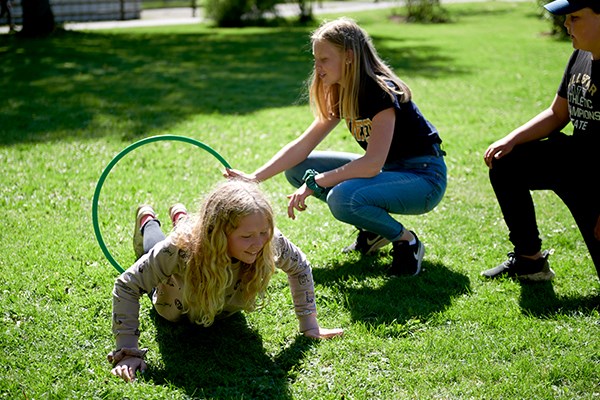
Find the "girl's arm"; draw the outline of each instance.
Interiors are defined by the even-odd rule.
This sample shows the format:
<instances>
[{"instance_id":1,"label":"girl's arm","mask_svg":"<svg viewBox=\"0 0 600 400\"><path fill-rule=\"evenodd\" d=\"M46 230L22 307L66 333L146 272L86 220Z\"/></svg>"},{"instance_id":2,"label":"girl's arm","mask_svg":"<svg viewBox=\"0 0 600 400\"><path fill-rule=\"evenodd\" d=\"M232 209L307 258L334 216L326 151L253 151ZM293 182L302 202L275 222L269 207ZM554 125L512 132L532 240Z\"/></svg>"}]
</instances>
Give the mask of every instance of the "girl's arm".
<instances>
[{"instance_id":1,"label":"girl's arm","mask_svg":"<svg viewBox=\"0 0 600 400\"><path fill-rule=\"evenodd\" d=\"M138 345L139 333L139 305L141 296L152 291L160 282L164 281L173 274L179 272L179 261L178 250L168 238L155 246L151 251L140 258L134 265L129 268L116 279L113 291L113 301L112 330L116 340L116 350L107 356L114 367L112 373L128 381L134 380L136 369L145 369L143 358L144 350L140 350Z\"/></svg>"},{"instance_id":2,"label":"girl's arm","mask_svg":"<svg viewBox=\"0 0 600 400\"><path fill-rule=\"evenodd\" d=\"M242 177L247 179L261 182L270 178L292 167L305 160L311 152L335 127L339 123L339 119L334 119L322 121L316 118L311 125L303 132L303 134L285 146L278 152L266 163L251 174L246 174L238 170L226 169L226 177Z\"/></svg>"},{"instance_id":3,"label":"girl's arm","mask_svg":"<svg viewBox=\"0 0 600 400\"><path fill-rule=\"evenodd\" d=\"M550 107L540 113L526 123L514 130L503 138L495 142L489 146L484 154L484 160L488 167L492 169L492 163L493 159L498 159L510 153L516 145L540 139L546 137L555 131L560 130L566 126L570 120L569 115L567 99L556 95Z\"/></svg>"},{"instance_id":4,"label":"girl's arm","mask_svg":"<svg viewBox=\"0 0 600 400\"><path fill-rule=\"evenodd\" d=\"M394 108L388 108L377 113L372 120L371 132L369 138L367 150L363 156L337 169L327 172L318 174L315 178L315 182L322 187L332 187L343 181L353 178L366 178L375 176L379 174L387 158L393 137L396 117Z\"/></svg>"},{"instance_id":5,"label":"girl's arm","mask_svg":"<svg viewBox=\"0 0 600 400\"><path fill-rule=\"evenodd\" d=\"M394 108L388 108L377 113L373 119L369 139L367 150L363 156L336 169L327 172L319 171L320 173L315 176L315 183L322 188L334 186L343 181L354 178L368 178L379 174L386 161L390 148L394 133L394 129L396 121L396 117ZM288 216L295 220L295 210L302 211L306 210L306 198L315 193L304 184L291 195L288 196L289 200L288 205Z\"/></svg>"},{"instance_id":6,"label":"girl's arm","mask_svg":"<svg viewBox=\"0 0 600 400\"><path fill-rule=\"evenodd\" d=\"M278 254L276 262L277 266L287 274L296 314L299 321L299 328L303 335L314 338L320 338L324 339L342 335L343 329L328 329L322 328L318 325L314 289L314 285L311 266L303 252L286 238L282 235L280 231L276 230L274 238L274 244Z\"/></svg>"}]
</instances>

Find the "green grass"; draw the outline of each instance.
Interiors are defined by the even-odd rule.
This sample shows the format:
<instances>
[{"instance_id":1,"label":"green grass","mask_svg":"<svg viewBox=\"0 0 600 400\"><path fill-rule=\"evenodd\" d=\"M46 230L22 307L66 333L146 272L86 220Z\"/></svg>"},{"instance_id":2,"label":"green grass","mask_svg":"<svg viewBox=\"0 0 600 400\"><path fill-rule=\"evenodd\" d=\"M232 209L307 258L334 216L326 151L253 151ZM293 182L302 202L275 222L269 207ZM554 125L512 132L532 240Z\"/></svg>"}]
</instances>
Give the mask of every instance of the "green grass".
<instances>
[{"instance_id":1,"label":"green grass","mask_svg":"<svg viewBox=\"0 0 600 400\"><path fill-rule=\"evenodd\" d=\"M200 2L197 0L156 0L152 1L145 1L141 2L142 9L149 9L174 8L180 7L181 8L190 8L194 6L198 7Z\"/></svg>"},{"instance_id":2,"label":"green grass","mask_svg":"<svg viewBox=\"0 0 600 400\"><path fill-rule=\"evenodd\" d=\"M557 249L550 262L558 275L552 284L522 285L510 280L490 282L481 279L478 272L501 261L510 249L506 229L490 186L482 156L486 146L547 106L555 92L572 46L545 36L548 26L537 17L534 4L491 2L447 6L455 22L442 25L402 25L389 20L390 11L366 12L352 15L370 32L380 53L412 87L417 104L440 130L448 154L449 186L444 201L428 215L403 217L402 222L419 233L427 248L423 274L415 278L387 278L385 270L392 257L387 251L364 259L338 251L355 237L353 229L332 219L325 205L309 200L309 209L294 222L285 217L286 196L291 190L281 175L262 184L277 213L277 226L307 253L314 266L320 322L323 327L344 327L345 337L320 343L298 336L285 275L276 275L270 288L271 300L264 310L231 318L208 329L167 323L155 317L147 298L141 302L141 344L150 348L148 372L136 384L126 385L110 375L105 356L115 345L110 332L112 284L117 273L102 254L94 235L91 218L92 198L100 173L116 154L135 141L154 134L186 135L209 144L235 167L250 172L305 128L312 119L301 90L313 62L306 42L310 28L211 29L203 25L86 32L65 32L47 39L24 41L0 34L0 209L2 213L0 279L0 399L184 399L189 398L342 399L592 399L600 397L600 302L598 278L581 237L566 207L551 193L534 193L545 247ZM105 182L99 204L101 230L112 254L124 267L132 263L131 236L135 206L150 200L164 217L171 202L182 200L192 207L219 177L220 165L204 152L186 143L161 142L139 148L118 163ZM340 126L320 147L354 151L360 150Z\"/></svg>"}]
</instances>

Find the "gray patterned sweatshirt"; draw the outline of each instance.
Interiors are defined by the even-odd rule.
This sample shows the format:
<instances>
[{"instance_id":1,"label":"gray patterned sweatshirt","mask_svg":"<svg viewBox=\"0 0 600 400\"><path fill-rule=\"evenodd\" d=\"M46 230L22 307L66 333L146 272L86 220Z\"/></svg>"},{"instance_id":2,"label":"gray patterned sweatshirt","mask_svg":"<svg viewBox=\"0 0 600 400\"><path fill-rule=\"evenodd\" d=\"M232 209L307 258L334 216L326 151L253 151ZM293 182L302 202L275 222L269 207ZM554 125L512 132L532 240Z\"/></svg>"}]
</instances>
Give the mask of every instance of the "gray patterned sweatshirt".
<instances>
[{"instance_id":1,"label":"gray patterned sweatshirt","mask_svg":"<svg viewBox=\"0 0 600 400\"><path fill-rule=\"evenodd\" d=\"M169 321L177 321L184 316L180 293L183 286L183 274L185 266L183 254L172 242L173 237L169 236L159 243L116 279L113 292L113 314L112 329L116 339L116 348L137 348L139 336L139 312L140 298L146 293L153 293L153 303L158 313ZM304 253L276 229L273 242L277 256L275 262L277 267L287 274L296 314L302 332L318 327L316 316L316 306L314 298L314 286L311 267ZM226 291L225 307L219 317L224 317L241 310L241 292L238 280L240 263L232 265L232 284Z\"/></svg>"}]
</instances>

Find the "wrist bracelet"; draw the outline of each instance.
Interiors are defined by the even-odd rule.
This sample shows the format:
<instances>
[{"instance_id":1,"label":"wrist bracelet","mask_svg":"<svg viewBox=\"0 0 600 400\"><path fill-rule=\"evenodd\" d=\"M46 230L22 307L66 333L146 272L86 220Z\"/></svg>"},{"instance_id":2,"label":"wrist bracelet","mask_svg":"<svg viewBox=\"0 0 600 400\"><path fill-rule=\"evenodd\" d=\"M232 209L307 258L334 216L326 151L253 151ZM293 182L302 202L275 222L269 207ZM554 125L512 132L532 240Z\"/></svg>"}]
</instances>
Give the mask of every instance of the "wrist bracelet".
<instances>
[{"instance_id":1,"label":"wrist bracelet","mask_svg":"<svg viewBox=\"0 0 600 400\"><path fill-rule=\"evenodd\" d=\"M307 169L304 174L303 178L302 178L307 187L313 191L315 195L319 196L325 193L325 188L322 187L317 184L315 180L315 176L319 173L316 170L312 169Z\"/></svg>"}]
</instances>

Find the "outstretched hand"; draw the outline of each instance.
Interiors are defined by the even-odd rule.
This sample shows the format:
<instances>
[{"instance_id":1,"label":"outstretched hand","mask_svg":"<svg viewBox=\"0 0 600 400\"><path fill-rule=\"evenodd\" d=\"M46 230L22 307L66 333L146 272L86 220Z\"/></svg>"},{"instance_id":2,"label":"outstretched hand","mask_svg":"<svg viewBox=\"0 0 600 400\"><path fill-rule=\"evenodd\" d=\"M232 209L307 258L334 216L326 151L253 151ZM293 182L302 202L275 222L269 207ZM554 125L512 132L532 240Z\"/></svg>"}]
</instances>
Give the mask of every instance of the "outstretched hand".
<instances>
[{"instance_id":1,"label":"outstretched hand","mask_svg":"<svg viewBox=\"0 0 600 400\"><path fill-rule=\"evenodd\" d=\"M112 374L121 378L127 382L131 382L135 380L137 371L144 372L147 368L146 364L143 359L136 357L126 357L118 363L111 371Z\"/></svg>"},{"instance_id":2,"label":"outstretched hand","mask_svg":"<svg viewBox=\"0 0 600 400\"><path fill-rule=\"evenodd\" d=\"M339 336L343 335L343 329L339 328L330 329L318 327L319 328L314 328L303 332L304 336L315 339L328 339Z\"/></svg>"},{"instance_id":3,"label":"outstretched hand","mask_svg":"<svg viewBox=\"0 0 600 400\"><path fill-rule=\"evenodd\" d=\"M301 211L305 211L307 207L306 203L306 199L314 193L313 190L310 189L304 184L299 188L292 194L287 196L289 200L288 205L288 217L294 220L295 218L295 210Z\"/></svg>"},{"instance_id":4,"label":"outstretched hand","mask_svg":"<svg viewBox=\"0 0 600 400\"><path fill-rule=\"evenodd\" d=\"M235 169L227 168L226 168L224 173L223 174L224 177L230 179L240 179L253 182L258 182L256 176L249 174L243 172Z\"/></svg>"}]
</instances>

